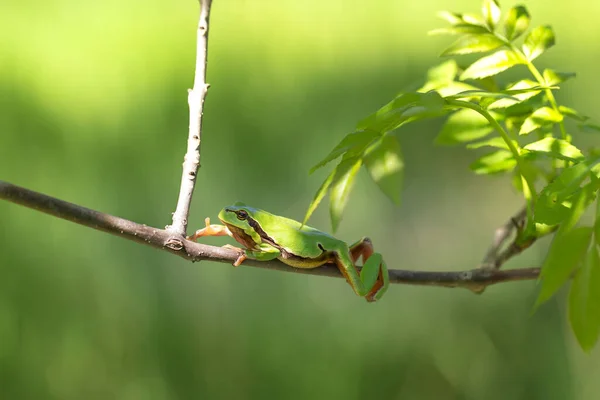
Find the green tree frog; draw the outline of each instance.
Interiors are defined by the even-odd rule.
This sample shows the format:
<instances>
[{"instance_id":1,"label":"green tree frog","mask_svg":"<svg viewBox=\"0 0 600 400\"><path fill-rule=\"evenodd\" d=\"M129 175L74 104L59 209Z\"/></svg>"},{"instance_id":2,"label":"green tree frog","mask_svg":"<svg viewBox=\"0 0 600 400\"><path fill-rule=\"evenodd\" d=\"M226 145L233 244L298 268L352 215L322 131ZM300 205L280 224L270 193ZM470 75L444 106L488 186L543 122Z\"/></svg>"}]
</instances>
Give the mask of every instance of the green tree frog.
<instances>
[{"instance_id":1,"label":"green tree frog","mask_svg":"<svg viewBox=\"0 0 600 400\"><path fill-rule=\"evenodd\" d=\"M389 277L387 267L380 254L374 252L370 239L364 238L349 246L344 242L328 234L294 220L272 214L260 209L254 208L238 202L221 210L218 217L225 225L211 225L208 217L205 221L206 226L187 238L193 241L203 236L231 236L246 249L237 248L229 245L224 246L237 250L239 255L233 265L237 267L246 259L266 261L276 258L289 266L297 268L315 268L328 263L336 265L356 294L371 302L379 300L389 287ZM363 266L359 274L355 263L362 256Z\"/></svg>"}]
</instances>

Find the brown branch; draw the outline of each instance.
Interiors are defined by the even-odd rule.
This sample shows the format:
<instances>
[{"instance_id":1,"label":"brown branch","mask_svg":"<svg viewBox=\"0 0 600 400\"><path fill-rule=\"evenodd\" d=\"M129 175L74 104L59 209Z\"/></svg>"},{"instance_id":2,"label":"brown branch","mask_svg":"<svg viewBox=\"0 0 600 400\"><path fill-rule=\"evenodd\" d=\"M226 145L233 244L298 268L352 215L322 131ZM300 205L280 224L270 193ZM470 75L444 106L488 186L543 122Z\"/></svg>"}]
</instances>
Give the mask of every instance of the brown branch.
<instances>
[{"instance_id":1,"label":"brown branch","mask_svg":"<svg viewBox=\"0 0 600 400\"><path fill-rule=\"evenodd\" d=\"M191 261L200 261L207 260L226 263L231 263L239 256L234 250L201 244L182 239L180 246L172 246L173 235L169 231L144 225L67 202L5 182L0 181L0 198L24 206L95 229L159 249L168 251ZM478 268L473 270L454 272L416 271L404 270L389 270L391 283L446 287L462 287L479 294L487 286L504 282L536 279L539 274L539 268L516 269L502 271L492 268ZM281 271L333 277L343 277L335 266L325 266L313 269L299 269L290 267L278 261L263 262L252 260L246 260L243 265L247 265Z\"/></svg>"},{"instance_id":2,"label":"brown branch","mask_svg":"<svg viewBox=\"0 0 600 400\"><path fill-rule=\"evenodd\" d=\"M189 212L197 175L200 164L200 152L203 109L204 102L209 86L206 82L207 51L209 27L209 19L212 0L200 0L200 14L197 32L197 46L195 74L193 88L188 91L189 119L189 129L187 151L184 157L183 168L180 190L177 206L172 219L172 224L166 229L173 234L182 237L186 236ZM181 245L180 240L177 240L177 246Z\"/></svg>"}]
</instances>

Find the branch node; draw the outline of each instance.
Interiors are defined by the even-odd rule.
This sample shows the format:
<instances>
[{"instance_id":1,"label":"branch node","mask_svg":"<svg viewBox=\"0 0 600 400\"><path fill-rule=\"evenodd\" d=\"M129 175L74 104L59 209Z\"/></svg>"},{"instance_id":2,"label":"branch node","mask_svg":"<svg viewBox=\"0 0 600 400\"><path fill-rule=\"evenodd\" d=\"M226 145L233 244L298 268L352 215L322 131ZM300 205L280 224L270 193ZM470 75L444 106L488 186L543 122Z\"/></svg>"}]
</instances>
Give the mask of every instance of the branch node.
<instances>
[{"instance_id":1,"label":"branch node","mask_svg":"<svg viewBox=\"0 0 600 400\"><path fill-rule=\"evenodd\" d=\"M169 249L175 251L179 251L183 249L184 247L183 241L181 238L177 237L171 237L166 241L164 246Z\"/></svg>"}]
</instances>

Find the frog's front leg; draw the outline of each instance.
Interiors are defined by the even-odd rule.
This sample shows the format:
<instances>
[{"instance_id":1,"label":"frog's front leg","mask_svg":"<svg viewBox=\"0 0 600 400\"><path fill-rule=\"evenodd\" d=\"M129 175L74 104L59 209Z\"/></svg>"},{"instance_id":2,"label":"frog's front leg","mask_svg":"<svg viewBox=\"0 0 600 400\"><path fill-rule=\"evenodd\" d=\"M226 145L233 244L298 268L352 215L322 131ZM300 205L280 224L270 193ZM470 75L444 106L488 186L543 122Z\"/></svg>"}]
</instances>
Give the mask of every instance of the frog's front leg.
<instances>
[{"instance_id":1,"label":"frog's front leg","mask_svg":"<svg viewBox=\"0 0 600 400\"><path fill-rule=\"evenodd\" d=\"M278 258L281 254L279 250L269 245L261 244L255 249L251 250L249 249L243 250L234 246L228 245L222 246L231 249L237 250L239 254L238 257L233 264L236 267L240 265L247 259L252 259L260 261L269 261Z\"/></svg>"},{"instance_id":2,"label":"frog's front leg","mask_svg":"<svg viewBox=\"0 0 600 400\"><path fill-rule=\"evenodd\" d=\"M210 219L208 216L205 220L205 228L200 229L186 239L194 241L200 237L207 236L228 236L233 237L233 235L227 226L214 224L210 224ZM233 265L237 267L247 258L247 256L244 250L238 247L227 244L221 247L230 249L236 251L238 254L238 258L234 261Z\"/></svg>"},{"instance_id":3,"label":"frog's front leg","mask_svg":"<svg viewBox=\"0 0 600 400\"><path fill-rule=\"evenodd\" d=\"M268 261L273 260L279 257L281 253L278 249L270 245L264 243L260 243L255 249L247 249L245 252L248 258L260 261Z\"/></svg>"},{"instance_id":4,"label":"frog's front leg","mask_svg":"<svg viewBox=\"0 0 600 400\"><path fill-rule=\"evenodd\" d=\"M205 228L200 229L186 239L194 241L198 238L204 236L229 236L233 237L233 235L227 226L214 224L210 225L210 219L208 216L205 220Z\"/></svg>"},{"instance_id":5,"label":"frog's front leg","mask_svg":"<svg viewBox=\"0 0 600 400\"><path fill-rule=\"evenodd\" d=\"M363 238L349 247L349 258L343 251L335 252L335 256L338 267L358 295L365 298L368 302L373 302L379 300L387 290L389 286L389 275L385 261L382 258L381 254L374 252L372 242L367 238ZM363 266L359 275L356 266L356 261L362 257L363 261Z\"/></svg>"}]
</instances>

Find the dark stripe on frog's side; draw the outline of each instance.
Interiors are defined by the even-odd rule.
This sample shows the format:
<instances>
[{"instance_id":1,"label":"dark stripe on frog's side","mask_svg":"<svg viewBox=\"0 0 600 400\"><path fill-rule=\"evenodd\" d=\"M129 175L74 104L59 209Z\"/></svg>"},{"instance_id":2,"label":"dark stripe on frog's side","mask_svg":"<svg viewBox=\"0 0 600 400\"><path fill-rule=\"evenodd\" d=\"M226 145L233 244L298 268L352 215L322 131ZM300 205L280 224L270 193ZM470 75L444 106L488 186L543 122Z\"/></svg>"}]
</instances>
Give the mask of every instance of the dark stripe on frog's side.
<instances>
[{"instance_id":1,"label":"dark stripe on frog's side","mask_svg":"<svg viewBox=\"0 0 600 400\"><path fill-rule=\"evenodd\" d=\"M241 244L245 247L252 250L256 250L256 244L250 235L246 234L243 230L237 227L229 225L228 228L237 242Z\"/></svg>"},{"instance_id":2,"label":"dark stripe on frog's side","mask_svg":"<svg viewBox=\"0 0 600 400\"><path fill-rule=\"evenodd\" d=\"M258 233L262 240L268 244L278 249L281 253L281 258L286 259L285 263L291 266L299 268L312 268L320 266L330 261L331 257L326 253L321 244L317 244L322 251L322 254L316 258L308 258L299 256L289 252L284 248L277 244L275 242L271 237L267 235L258 222L249 216L248 215L247 221L254 231Z\"/></svg>"}]
</instances>

